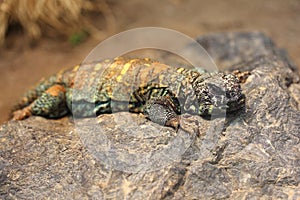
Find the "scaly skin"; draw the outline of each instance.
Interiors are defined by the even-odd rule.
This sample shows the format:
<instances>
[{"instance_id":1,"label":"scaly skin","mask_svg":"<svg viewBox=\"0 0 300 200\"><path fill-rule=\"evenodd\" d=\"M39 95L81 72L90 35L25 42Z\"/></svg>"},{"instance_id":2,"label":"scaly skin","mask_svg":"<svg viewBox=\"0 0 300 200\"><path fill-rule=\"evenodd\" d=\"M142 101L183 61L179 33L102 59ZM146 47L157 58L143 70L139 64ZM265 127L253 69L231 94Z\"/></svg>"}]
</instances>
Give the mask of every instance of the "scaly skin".
<instances>
[{"instance_id":1,"label":"scaly skin","mask_svg":"<svg viewBox=\"0 0 300 200\"><path fill-rule=\"evenodd\" d=\"M244 104L245 98L242 93L238 78L238 74L208 73L203 73L183 68L176 68L148 59L133 59L117 58L113 60L106 60L102 62L96 62L75 67L71 69L62 71L46 80L42 80L35 89L28 91L15 109L16 110L13 114L13 119L17 120L21 120L31 115L37 115L49 118L58 118L70 113L77 117L85 117L121 111L126 111L142 113L152 121L160 124L173 127L177 129L179 125L178 115L185 112L202 115L211 115L214 110L232 112L241 108Z\"/></svg>"}]
</instances>

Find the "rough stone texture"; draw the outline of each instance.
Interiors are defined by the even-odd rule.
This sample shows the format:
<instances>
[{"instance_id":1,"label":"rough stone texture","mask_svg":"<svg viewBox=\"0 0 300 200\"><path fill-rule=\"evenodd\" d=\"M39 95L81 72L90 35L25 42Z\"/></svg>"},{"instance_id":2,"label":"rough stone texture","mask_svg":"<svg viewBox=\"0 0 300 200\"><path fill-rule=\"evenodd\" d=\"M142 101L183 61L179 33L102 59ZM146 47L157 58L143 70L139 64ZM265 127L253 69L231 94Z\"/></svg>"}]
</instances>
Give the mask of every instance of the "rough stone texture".
<instances>
[{"instance_id":1,"label":"rough stone texture","mask_svg":"<svg viewBox=\"0 0 300 200\"><path fill-rule=\"evenodd\" d=\"M300 88L298 72L282 50L278 49L271 40L261 33L225 33L199 37L198 41L205 47L221 69L226 70L238 69L251 71L251 75L242 87L247 98L245 110L223 119L219 118L205 120L198 116L182 115L181 122L183 128L176 133L173 129L159 126L145 119L140 115L123 112L100 116L97 121L90 119L77 119L76 126L67 118L59 120L49 120L38 117L34 117L18 122L8 122L0 127L0 198L5 199L300 199L300 193ZM167 154L157 154L162 151Z\"/></svg>"}]
</instances>

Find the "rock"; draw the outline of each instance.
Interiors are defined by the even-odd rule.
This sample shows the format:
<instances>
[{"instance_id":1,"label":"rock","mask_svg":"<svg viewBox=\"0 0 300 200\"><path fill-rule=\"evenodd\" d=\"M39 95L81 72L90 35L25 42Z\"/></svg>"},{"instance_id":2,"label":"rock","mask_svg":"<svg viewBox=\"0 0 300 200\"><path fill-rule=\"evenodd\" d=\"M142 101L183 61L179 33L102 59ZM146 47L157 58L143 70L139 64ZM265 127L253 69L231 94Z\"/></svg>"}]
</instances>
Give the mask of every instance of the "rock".
<instances>
[{"instance_id":1,"label":"rock","mask_svg":"<svg viewBox=\"0 0 300 200\"><path fill-rule=\"evenodd\" d=\"M205 36L197 38L198 43L199 43L207 50L209 54L220 69L232 69L232 65L243 63L242 70L249 69L245 64L246 62L254 60L259 57L270 55L275 55L283 60L293 70L297 70L297 67L288 59L287 52L283 49L277 48L273 41L268 37L264 34L260 32L241 32L237 33L233 32L224 34L225 33L218 33Z\"/></svg>"},{"instance_id":2,"label":"rock","mask_svg":"<svg viewBox=\"0 0 300 200\"><path fill-rule=\"evenodd\" d=\"M0 131L0 195L1 199L134 199L294 199L300 198L300 87L297 69L282 50L278 49L271 39L260 33L245 32L243 33L226 33L204 36L197 39L207 50L221 69L226 70L238 69L251 71L251 75L242 86L246 97L246 105L245 109L223 119L219 117L208 120L186 114L181 116L182 129L177 132L170 128L160 126L145 119L140 115L125 112L103 115L95 119L77 119L65 118L58 120L50 120L35 116L20 122L11 121L1 126Z\"/></svg>"}]
</instances>

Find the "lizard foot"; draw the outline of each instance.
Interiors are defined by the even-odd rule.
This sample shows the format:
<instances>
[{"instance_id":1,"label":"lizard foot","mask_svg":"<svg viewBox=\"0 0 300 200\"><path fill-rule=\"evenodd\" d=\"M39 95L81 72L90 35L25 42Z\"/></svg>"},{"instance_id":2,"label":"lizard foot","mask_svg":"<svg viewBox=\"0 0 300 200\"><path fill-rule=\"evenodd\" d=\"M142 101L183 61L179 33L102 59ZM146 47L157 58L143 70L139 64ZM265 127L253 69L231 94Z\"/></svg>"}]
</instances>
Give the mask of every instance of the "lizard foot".
<instances>
[{"instance_id":1,"label":"lizard foot","mask_svg":"<svg viewBox=\"0 0 300 200\"><path fill-rule=\"evenodd\" d=\"M32 115L31 111L31 107L29 106L28 106L20 110L18 110L13 112L13 116L12 120L16 121L17 120L22 120Z\"/></svg>"},{"instance_id":2,"label":"lizard foot","mask_svg":"<svg viewBox=\"0 0 300 200\"><path fill-rule=\"evenodd\" d=\"M163 97L159 97L153 98L148 101L147 102L144 108L144 115L149 119L152 121L161 125L168 126L173 128L177 131L180 126L179 119L179 118L176 112L175 113L176 107L174 103L170 97L165 96Z\"/></svg>"},{"instance_id":3,"label":"lizard foot","mask_svg":"<svg viewBox=\"0 0 300 200\"><path fill-rule=\"evenodd\" d=\"M32 115L48 117L49 118L54 118L61 117L67 114L68 113L68 109L66 103L66 99L65 95L66 91L65 89L62 85L56 84L49 88L44 92L29 105L20 110L13 112L13 116L12 119L15 120L22 120Z\"/></svg>"}]
</instances>

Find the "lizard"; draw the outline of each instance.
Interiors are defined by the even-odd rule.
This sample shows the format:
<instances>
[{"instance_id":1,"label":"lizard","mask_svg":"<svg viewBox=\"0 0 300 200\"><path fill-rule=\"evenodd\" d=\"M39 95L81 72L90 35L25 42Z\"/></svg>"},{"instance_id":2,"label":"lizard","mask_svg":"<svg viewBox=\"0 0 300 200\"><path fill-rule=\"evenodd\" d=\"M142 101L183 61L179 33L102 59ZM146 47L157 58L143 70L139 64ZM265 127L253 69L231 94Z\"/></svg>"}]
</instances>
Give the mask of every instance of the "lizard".
<instances>
[{"instance_id":1,"label":"lizard","mask_svg":"<svg viewBox=\"0 0 300 200\"><path fill-rule=\"evenodd\" d=\"M70 113L77 117L86 117L97 116L101 114L122 111L127 111L137 113L143 113L149 120L162 125L172 127L176 129L180 126L179 121L179 115L185 112L202 116L209 116L215 111L219 111L231 113L238 110L244 106L245 100L245 96L242 92L239 78L237 73L226 74L219 72L208 73L181 67L173 67L148 58L139 58L131 59L122 57L118 57L114 59L108 59L98 62L85 63L78 65L71 69L63 70L47 79L42 79L35 88L29 90L15 107L13 111L13 120L22 120L32 115L42 116L48 118L60 118Z\"/></svg>"}]
</instances>

